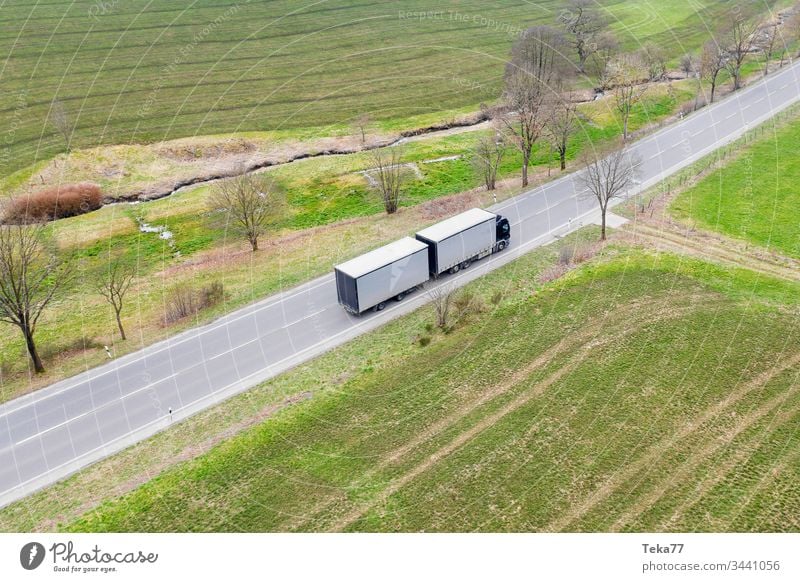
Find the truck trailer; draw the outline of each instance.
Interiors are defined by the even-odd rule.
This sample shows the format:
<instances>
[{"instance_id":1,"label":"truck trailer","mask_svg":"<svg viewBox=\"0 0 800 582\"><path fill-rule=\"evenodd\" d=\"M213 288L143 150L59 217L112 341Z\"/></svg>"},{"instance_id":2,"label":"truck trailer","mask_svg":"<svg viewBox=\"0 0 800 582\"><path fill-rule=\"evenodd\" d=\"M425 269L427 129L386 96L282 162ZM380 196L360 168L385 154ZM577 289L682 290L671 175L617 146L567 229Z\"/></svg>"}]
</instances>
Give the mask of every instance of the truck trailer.
<instances>
[{"instance_id":1,"label":"truck trailer","mask_svg":"<svg viewBox=\"0 0 800 582\"><path fill-rule=\"evenodd\" d=\"M428 246L424 243L409 237L405 237L335 267L336 286L339 303L348 311L357 315L373 307L378 311L382 310L389 299L401 300L405 294L415 289L430 278L429 271Z\"/></svg>"},{"instance_id":2,"label":"truck trailer","mask_svg":"<svg viewBox=\"0 0 800 582\"><path fill-rule=\"evenodd\" d=\"M438 223L417 233L416 239L429 245L429 272L435 278L445 272L456 273L461 269L466 268L474 261L506 248L510 238L510 225L506 218L481 209L475 208Z\"/></svg>"},{"instance_id":3,"label":"truck trailer","mask_svg":"<svg viewBox=\"0 0 800 582\"><path fill-rule=\"evenodd\" d=\"M446 272L454 273L468 266L474 261L506 248L510 241L510 223L505 217L477 208L465 212L418 232L415 238L407 237L353 259L335 267L335 273L338 301L348 312L359 315L370 309L383 310L390 299L402 300L404 296L432 278L436 278Z\"/></svg>"}]
</instances>

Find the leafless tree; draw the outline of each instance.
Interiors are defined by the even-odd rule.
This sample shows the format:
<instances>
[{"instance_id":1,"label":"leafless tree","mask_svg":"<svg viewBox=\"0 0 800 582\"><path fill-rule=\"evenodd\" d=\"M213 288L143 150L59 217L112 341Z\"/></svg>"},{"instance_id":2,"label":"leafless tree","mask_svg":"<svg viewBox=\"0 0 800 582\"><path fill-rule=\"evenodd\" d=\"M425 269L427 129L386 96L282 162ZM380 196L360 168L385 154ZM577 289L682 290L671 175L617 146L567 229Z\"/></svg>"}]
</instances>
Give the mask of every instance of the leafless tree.
<instances>
[{"instance_id":1,"label":"leafless tree","mask_svg":"<svg viewBox=\"0 0 800 582\"><path fill-rule=\"evenodd\" d=\"M544 132L545 138L559 155L561 171L566 170L566 155L570 141L580 127L577 106L566 92L560 92L550 96L545 104L546 110L544 125Z\"/></svg>"},{"instance_id":2,"label":"leafless tree","mask_svg":"<svg viewBox=\"0 0 800 582\"><path fill-rule=\"evenodd\" d=\"M446 329L449 323L450 313L456 294L454 289L448 285L443 285L429 290L427 293L435 310L437 326L441 329Z\"/></svg>"},{"instance_id":3,"label":"leafless tree","mask_svg":"<svg viewBox=\"0 0 800 582\"><path fill-rule=\"evenodd\" d=\"M782 63L785 50L785 45L781 37L781 33L779 25L776 21L766 22L757 33L757 47L764 57L764 76L769 75L769 65L771 60L776 54L780 55Z\"/></svg>"},{"instance_id":4,"label":"leafless tree","mask_svg":"<svg viewBox=\"0 0 800 582\"><path fill-rule=\"evenodd\" d=\"M563 76L567 70L563 54L564 41L559 31L547 26L537 26L526 30L512 49L512 58L507 67L505 79L504 101L506 112L500 119L509 137L522 154L522 186L528 186L528 171L532 150L542 133L544 118L543 104L557 79Z\"/></svg>"},{"instance_id":5,"label":"leafless tree","mask_svg":"<svg viewBox=\"0 0 800 582\"><path fill-rule=\"evenodd\" d=\"M32 226L14 225L0 227L0 320L16 326L20 329L24 337L27 350L36 373L44 373L44 368L34 340L37 323L59 288L64 284L69 273L66 265L60 265L55 256L47 252L43 243L44 225L30 225Z\"/></svg>"},{"instance_id":6,"label":"leafless tree","mask_svg":"<svg viewBox=\"0 0 800 582\"><path fill-rule=\"evenodd\" d=\"M354 127L360 136L361 146L363 149L366 145L366 133L368 129L372 122L371 116L367 114L360 114L354 121Z\"/></svg>"},{"instance_id":7,"label":"leafless tree","mask_svg":"<svg viewBox=\"0 0 800 582\"><path fill-rule=\"evenodd\" d=\"M224 217L225 225L242 235L250 244L254 252L258 250L258 242L269 224L277 215L281 206L277 186L263 174L255 174L243 172L239 175L221 180L213 190L209 202L209 208L212 213Z\"/></svg>"},{"instance_id":8,"label":"leafless tree","mask_svg":"<svg viewBox=\"0 0 800 582\"><path fill-rule=\"evenodd\" d=\"M756 46L759 23L755 17L757 13L753 4L744 4L736 3L729 11L727 19L727 26L722 35L724 48L728 54L726 61L726 67L734 81L734 90L739 90L742 84L741 69L746 59Z\"/></svg>"},{"instance_id":9,"label":"leafless tree","mask_svg":"<svg viewBox=\"0 0 800 582\"><path fill-rule=\"evenodd\" d=\"M690 53L686 53L681 59L680 64L681 70L687 78L694 76L697 72L698 66L694 55Z\"/></svg>"},{"instance_id":10,"label":"leafless tree","mask_svg":"<svg viewBox=\"0 0 800 582\"><path fill-rule=\"evenodd\" d=\"M559 20L568 36L570 43L577 53L578 61L578 68L580 73L585 73L587 61L598 49L600 36L608 26L608 20L597 7L597 3L593 0L571 0L559 16Z\"/></svg>"},{"instance_id":11,"label":"leafless tree","mask_svg":"<svg viewBox=\"0 0 800 582\"><path fill-rule=\"evenodd\" d=\"M52 102L49 116L49 120L54 129L57 131L64 141L67 154L71 151L71 141L74 128L63 102L57 99Z\"/></svg>"},{"instance_id":12,"label":"leafless tree","mask_svg":"<svg viewBox=\"0 0 800 582\"><path fill-rule=\"evenodd\" d=\"M611 201L624 195L636 179L638 161L628 154L624 148L619 148L608 150L591 150L587 148L582 156L583 171L578 175L579 181L587 191L587 196L592 197L598 202L601 212L601 240L606 240L606 221L607 211Z\"/></svg>"},{"instance_id":13,"label":"leafless tree","mask_svg":"<svg viewBox=\"0 0 800 582\"><path fill-rule=\"evenodd\" d=\"M608 90L612 84L609 76L611 63L617 58L620 52L620 48L619 43L615 35L609 31L598 35L596 49L592 54L590 60L590 69L591 73L597 80L600 89L604 91Z\"/></svg>"},{"instance_id":14,"label":"leafless tree","mask_svg":"<svg viewBox=\"0 0 800 582\"><path fill-rule=\"evenodd\" d=\"M645 74L644 67L638 55L632 54L624 54L610 64L610 80L614 90L615 107L620 113L623 125L623 141L628 140L630 117L633 109L642 99L647 91L648 85L642 81Z\"/></svg>"},{"instance_id":15,"label":"leafless tree","mask_svg":"<svg viewBox=\"0 0 800 582\"><path fill-rule=\"evenodd\" d=\"M133 268L128 264L118 260L114 260L109 265L108 271L101 276L97 282L97 290L112 307L114 311L118 327L122 340L126 340L126 336L121 318L121 314L124 304L125 297L131 285L135 273Z\"/></svg>"},{"instance_id":16,"label":"leafless tree","mask_svg":"<svg viewBox=\"0 0 800 582\"><path fill-rule=\"evenodd\" d=\"M647 72L648 79L653 82L662 80L666 77L668 70L667 64L668 58L667 52L660 46L652 42L647 42L642 48L639 53L639 59L643 65L643 67Z\"/></svg>"},{"instance_id":17,"label":"leafless tree","mask_svg":"<svg viewBox=\"0 0 800 582\"><path fill-rule=\"evenodd\" d=\"M371 185L381 199L387 214L393 214L398 210L402 189L405 179L402 160L402 150L396 147L380 148L372 150L370 157L373 164Z\"/></svg>"},{"instance_id":18,"label":"leafless tree","mask_svg":"<svg viewBox=\"0 0 800 582\"><path fill-rule=\"evenodd\" d=\"M495 189L498 170L505 153L506 145L502 135L499 132L494 135L483 136L479 138L474 148L472 157L474 166L481 176L486 187L490 191Z\"/></svg>"},{"instance_id":19,"label":"leafless tree","mask_svg":"<svg viewBox=\"0 0 800 582\"><path fill-rule=\"evenodd\" d=\"M704 44L701 55L700 64L700 79L708 82L711 88L709 101L713 104L715 96L719 75L726 67L728 57L726 52L719 46L715 40L709 40Z\"/></svg>"}]
</instances>

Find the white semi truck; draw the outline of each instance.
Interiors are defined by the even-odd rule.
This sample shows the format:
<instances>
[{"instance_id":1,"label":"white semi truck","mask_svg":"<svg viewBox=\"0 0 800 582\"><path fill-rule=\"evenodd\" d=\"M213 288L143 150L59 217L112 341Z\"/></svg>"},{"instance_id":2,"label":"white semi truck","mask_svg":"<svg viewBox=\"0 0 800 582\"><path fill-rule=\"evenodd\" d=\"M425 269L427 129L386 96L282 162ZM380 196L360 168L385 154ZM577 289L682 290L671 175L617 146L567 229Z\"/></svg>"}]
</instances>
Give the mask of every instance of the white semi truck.
<instances>
[{"instance_id":1,"label":"white semi truck","mask_svg":"<svg viewBox=\"0 0 800 582\"><path fill-rule=\"evenodd\" d=\"M447 272L454 273L468 266L474 261L506 248L510 242L510 225L507 219L499 215L477 208L465 212L427 228L417 233L415 238L406 237L353 259L335 267L335 273L338 301L346 310L354 314L360 314L370 309L383 310L389 300L402 300L404 296L418 288L431 278L436 278Z\"/></svg>"}]
</instances>

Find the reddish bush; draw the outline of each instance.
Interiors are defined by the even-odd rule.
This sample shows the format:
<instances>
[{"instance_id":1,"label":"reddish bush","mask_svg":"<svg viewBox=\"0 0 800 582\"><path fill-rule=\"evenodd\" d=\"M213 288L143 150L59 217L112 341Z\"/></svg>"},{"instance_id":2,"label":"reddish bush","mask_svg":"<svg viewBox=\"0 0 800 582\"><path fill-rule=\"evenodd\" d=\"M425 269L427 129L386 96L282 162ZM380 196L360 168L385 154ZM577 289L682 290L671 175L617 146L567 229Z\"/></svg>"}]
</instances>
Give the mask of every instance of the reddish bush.
<instances>
[{"instance_id":1,"label":"reddish bush","mask_svg":"<svg viewBox=\"0 0 800 582\"><path fill-rule=\"evenodd\" d=\"M44 189L27 195L20 196L9 201L4 208L3 218L6 223L29 223L47 221L83 214L101 207L103 195L99 186L92 183L78 183Z\"/></svg>"}]
</instances>

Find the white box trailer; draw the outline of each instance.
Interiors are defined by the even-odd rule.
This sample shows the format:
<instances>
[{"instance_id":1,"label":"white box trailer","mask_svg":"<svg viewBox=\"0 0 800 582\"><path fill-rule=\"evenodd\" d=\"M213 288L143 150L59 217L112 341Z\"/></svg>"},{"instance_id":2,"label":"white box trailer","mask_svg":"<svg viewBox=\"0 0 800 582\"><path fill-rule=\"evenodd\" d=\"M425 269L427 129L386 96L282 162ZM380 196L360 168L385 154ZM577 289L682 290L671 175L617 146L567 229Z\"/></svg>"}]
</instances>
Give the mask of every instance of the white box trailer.
<instances>
[{"instance_id":1,"label":"white box trailer","mask_svg":"<svg viewBox=\"0 0 800 582\"><path fill-rule=\"evenodd\" d=\"M340 304L351 313L360 314L373 307L379 310L383 309L387 301L394 298L400 300L404 295L429 279L428 245L409 236L402 239L372 251L335 267L335 273L338 299Z\"/></svg>"},{"instance_id":2,"label":"white box trailer","mask_svg":"<svg viewBox=\"0 0 800 582\"><path fill-rule=\"evenodd\" d=\"M429 268L431 275L438 276L446 271L455 272L468 266L473 261L505 248L510 237L510 227L507 219L482 209L474 208L429 227L417 233L416 238L430 247L429 256Z\"/></svg>"}]
</instances>

